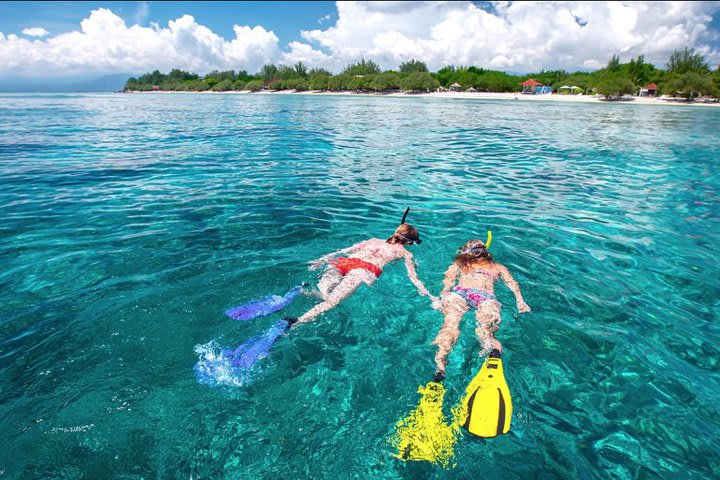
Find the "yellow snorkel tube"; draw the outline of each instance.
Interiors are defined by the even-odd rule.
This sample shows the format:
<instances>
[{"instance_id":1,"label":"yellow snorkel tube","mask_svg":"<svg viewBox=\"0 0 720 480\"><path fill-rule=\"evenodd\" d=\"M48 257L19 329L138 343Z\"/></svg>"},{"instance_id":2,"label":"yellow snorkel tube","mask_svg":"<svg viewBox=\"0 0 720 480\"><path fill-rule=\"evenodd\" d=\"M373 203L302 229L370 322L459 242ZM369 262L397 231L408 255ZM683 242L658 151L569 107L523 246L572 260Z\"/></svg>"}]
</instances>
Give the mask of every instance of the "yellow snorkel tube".
<instances>
[{"instance_id":1,"label":"yellow snorkel tube","mask_svg":"<svg viewBox=\"0 0 720 480\"><path fill-rule=\"evenodd\" d=\"M487 238L485 244L485 248L488 250L492 241L492 233L489 229L487 232Z\"/></svg>"}]
</instances>

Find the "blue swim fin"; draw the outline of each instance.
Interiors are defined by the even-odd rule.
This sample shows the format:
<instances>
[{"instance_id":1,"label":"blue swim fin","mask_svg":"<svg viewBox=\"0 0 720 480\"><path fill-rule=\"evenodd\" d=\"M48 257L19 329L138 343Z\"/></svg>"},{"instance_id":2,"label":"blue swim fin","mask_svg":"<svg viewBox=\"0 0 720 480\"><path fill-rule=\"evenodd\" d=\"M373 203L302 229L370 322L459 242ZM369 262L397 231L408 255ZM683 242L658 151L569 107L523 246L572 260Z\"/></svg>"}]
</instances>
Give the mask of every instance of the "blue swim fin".
<instances>
[{"instance_id":1,"label":"blue swim fin","mask_svg":"<svg viewBox=\"0 0 720 480\"><path fill-rule=\"evenodd\" d=\"M232 365L237 368L244 369L251 369L259 360L268 356L273 345L293 324L284 319L277 322L266 331L249 339L234 349L223 350L222 355L229 359Z\"/></svg>"},{"instance_id":2,"label":"blue swim fin","mask_svg":"<svg viewBox=\"0 0 720 480\"><path fill-rule=\"evenodd\" d=\"M277 322L265 331L247 340L237 347L230 349L223 349L219 352L214 343L197 346L195 351L200 355L195 367L198 382L215 386L222 385L241 386L251 381L251 372L260 360L268 356L275 342L287 332L296 319L292 318L287 318Z\"/></svg>"},{"instance_id":3,"label":"blue swim fin","mask_svg":"<svg viewBox=\"0 0 720 480\"><path fill-rule=\"evenodd\" d=\"M235 320L245 321L271 314L280 310L291 304L307 285L306 282L295 286L283 296L275 295L271 295L260 298L240 306L231 308L225 311L226 315Z\"/></svg>"}]
</instances>

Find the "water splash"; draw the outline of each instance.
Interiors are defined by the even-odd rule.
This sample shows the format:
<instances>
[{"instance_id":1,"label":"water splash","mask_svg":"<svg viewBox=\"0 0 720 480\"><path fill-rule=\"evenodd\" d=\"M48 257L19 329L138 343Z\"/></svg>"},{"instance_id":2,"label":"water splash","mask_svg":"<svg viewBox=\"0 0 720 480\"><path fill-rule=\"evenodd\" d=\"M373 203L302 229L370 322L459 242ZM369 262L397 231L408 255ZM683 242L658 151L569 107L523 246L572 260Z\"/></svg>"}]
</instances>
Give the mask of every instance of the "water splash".
<instances>
[{"instance_id":1,"label":"water splash","mask_svg":"<svg viewBox=\"0 0 720 480\"><path fill-rule=\"evenodd\" d=\"M203 345L195 346L195 353L199 355L199 359L195 366L196 375L199 382L213 386L225 385L234 386L241 386L248 383L251 379L251 373L257 366L259 361L268 356L274 343L286 332L290 325L286 320L280 320L264 332L248 339L236 348L222 349L213 341Z\"/></svg>"},{"instance_id":2,"label":"water splash","mask_svg":"<svg viewBox=\"0 0 720 480\"><path fill-rule=\"evenodd\" d=\"M223 353L226 351L220 347L215 341L211 341L205 344L196 345L194 351L199 357L198 361L195 365L194 369L199 383L209 385L214 387L221 386L241 387L250 382L250 377L249 372L236 367L233 365L230 357Z\"/></svg>"}]
</instances>

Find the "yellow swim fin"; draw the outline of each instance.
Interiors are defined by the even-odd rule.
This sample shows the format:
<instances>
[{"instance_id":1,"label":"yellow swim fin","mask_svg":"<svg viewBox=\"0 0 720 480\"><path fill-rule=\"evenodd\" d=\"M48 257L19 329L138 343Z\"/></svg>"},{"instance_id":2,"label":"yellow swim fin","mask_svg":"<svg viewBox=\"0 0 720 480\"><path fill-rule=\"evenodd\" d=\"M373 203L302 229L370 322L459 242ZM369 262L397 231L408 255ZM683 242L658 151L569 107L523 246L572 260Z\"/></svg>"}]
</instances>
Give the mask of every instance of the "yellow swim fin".
<instances>
[{"instance_id":1,"label":"yellow swim fin","mask_svg":"<svg viewBox=\"0 0 720 480\"><path fill-rule=\"evenodd\" d=\"M393 456L406 461L427 461L433 463L439 463L447 468L454 454L453 447L457 440L458 426L453 424L447 424L443 412L443 401L445 394L444 386L440 382L432 381L424 386L419 387L418 392L422 395L418 405L411 413L396 424L395 431L389 441L397 451Z\"/></svg>"},{"instance_id":2,"label":"yellow swim fin","mask_svg":"<svg viewBox=\"0 0 720 480\"><path fill-rule=\"evenodd\" d=\"M482 367L467 388L463 403L464 407L460 421L461 426L474 435L487 438L508 433L511 425L512 409L512 402L511 395L504 377L502 361L498 353L497 357L491 356L486 359Z\"/></svg>"}]
</instances>

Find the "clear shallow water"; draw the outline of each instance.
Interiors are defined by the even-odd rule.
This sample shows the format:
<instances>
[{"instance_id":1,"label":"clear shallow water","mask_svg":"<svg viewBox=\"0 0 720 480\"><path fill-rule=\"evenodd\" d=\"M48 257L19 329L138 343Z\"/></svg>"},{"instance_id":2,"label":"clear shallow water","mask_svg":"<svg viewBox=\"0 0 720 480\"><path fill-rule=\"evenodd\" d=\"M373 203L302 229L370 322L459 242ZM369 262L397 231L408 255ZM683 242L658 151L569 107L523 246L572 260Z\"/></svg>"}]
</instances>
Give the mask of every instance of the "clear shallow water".
<instances>
[{"instance_id":1,"label":"clear shallow water","mask_svg":"<svg viewBox=\"0 0 720 480\"><path fill-rule=\"evenodd\" d=\"M575 105L398 98L212 95L0 95L0 417L2 478L480 478L711 478L720 475L720 449L719 204L720 110L620 105ZM515 409L511 434L487 442L464 436L455 447L455 468L394 460L387 439L395 425L418 402L417 390L434 372L432 340L442 320L414 290L400 265L391 266L372 289L363 288L340 307L282 340L250 383L238 388L210 388L195 379L196 344L233 346L271 326L278 316L243 323L227 320L222 311L258 295L281 294L298 282L317 279L305 261L369 236L388 236L409 204L413 208L408 220L419 227L425 243L415 248L420 277L437 293L443 273L460 243L494 230L493 254L515 274L534 313L518 316L509 290L497 286L504 309L499 338L506 346L505 367ZM448 368L446 411L450 411L480 363L469 315ZM287 310L298 315L312 303L302 298Z\"/></svg>"}]
</instances>

